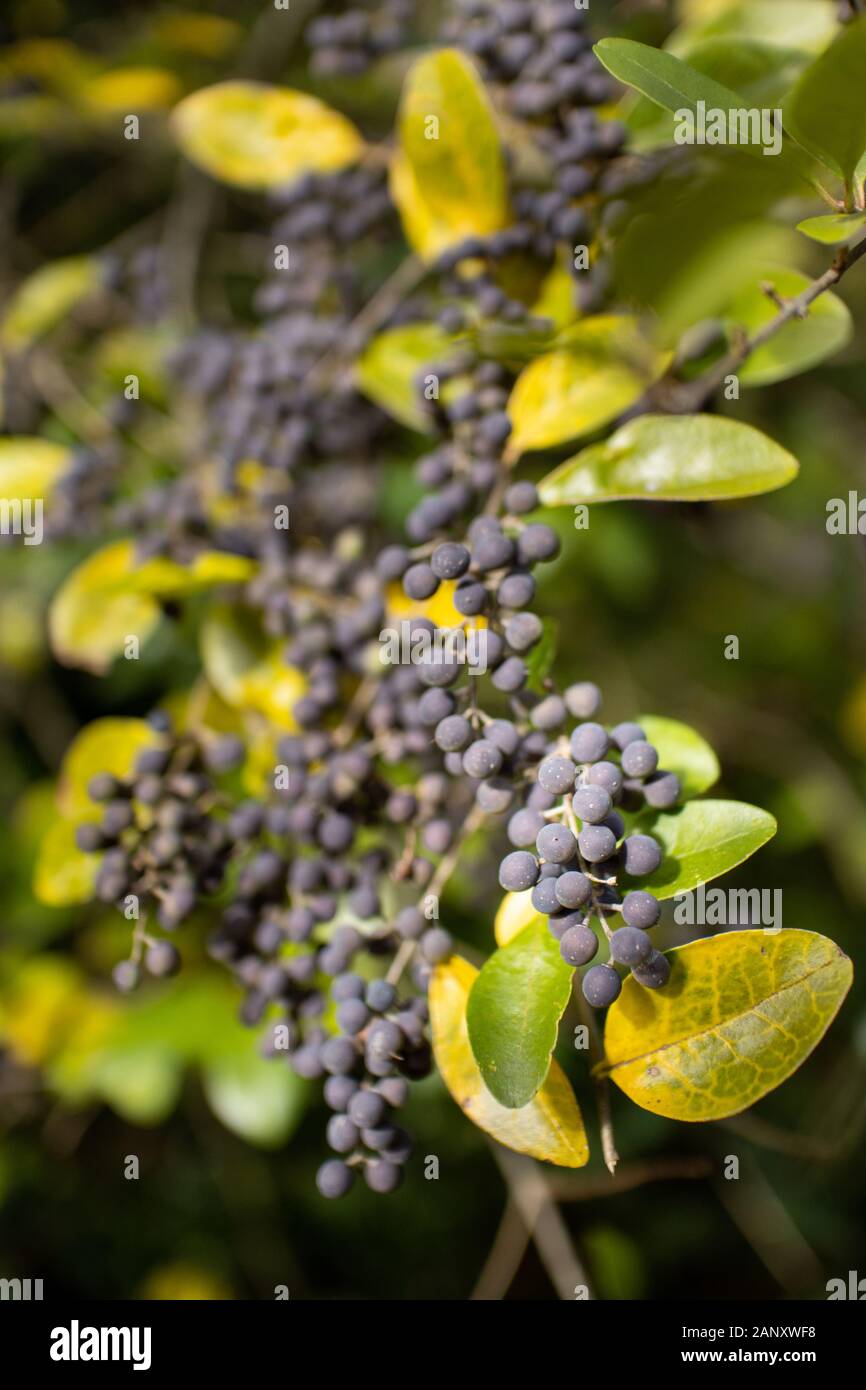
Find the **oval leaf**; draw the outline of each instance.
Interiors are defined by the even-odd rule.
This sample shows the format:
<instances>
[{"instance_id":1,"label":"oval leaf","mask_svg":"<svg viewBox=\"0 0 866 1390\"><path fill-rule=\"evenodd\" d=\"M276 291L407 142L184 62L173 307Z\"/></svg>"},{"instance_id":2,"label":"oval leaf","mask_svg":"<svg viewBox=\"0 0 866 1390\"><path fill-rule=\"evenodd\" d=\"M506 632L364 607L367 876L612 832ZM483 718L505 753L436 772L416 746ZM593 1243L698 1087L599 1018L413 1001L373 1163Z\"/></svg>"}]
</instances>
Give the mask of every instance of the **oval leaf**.
<instances>
[{"instance_id":1,"label":"oval leaf","mask_svg":"<svg viewBox=\"0 0 866 1390\"><path fill-rule=\"evenodd\" d=\"M519 933L508 945L496 951L485 964L472 989L467 1010L467 1023L471 1047L486 1086L501 1104L513 1110L524 1106L537 1092L549 1070L560 1019L570 996L573 971L562 959L558 945L542 918Z\"/></svg>"},{"instance_id":2,"label":"oval leaf","mask_svg":"<svg viewBox=\"0 0 866 1390\"><path fill-rule=\"evenodd\" d=\"M604 426L634 404L664 367L668 358L654 350L641 335L634 319L612 315L589 318L568 330L568 346L535 359L518 377L507 407L514 429L508 446L514 454L554 446Z\"/></svg>"},{"instance_id":3,"label":"oval leaf","mask_svg":"<svg viewBox=\"0 0 866 1390\"><path fill-rule=\"evenodd\" d=\"M36 437L7 436L0 439L0 498L19 501L40 499L47 502L55 485L67 467L71 457L71 449L53 441Z\"/></svg>"},{"instance_id":4,"label":"oval leaf","mask_svg":"<svg viewBox=\"0 0 866 1390\"><path fill-rule=\"evenodd\" d=\"M761 432L740 422L707 415L666 416L649 414L626 423L605 442L588 447L550 473L540 485L541 501L549 506L628 499L649 500L727 500L760 494L784 486L797 475L799 465L792 455Z\"/></svg>"},{"instance_id":5,"label":"oval leaf","mask_svg":"<svg viewBox=\"0 0 866 1390\"><path fill-rule=\"evenodd\" d=\"M16 291L3 316L0 336L7 347L14 351L20 351L62 322L74 308L100 286L102 279L99 263L95 258L84 256L59 259L42 266L25 280Z\"/></svg>"},{"instance_id":6,"label":"oval leaf","mask_svg":"<svg viewBox=\"0 0 866 1390\"><path fill-rule=\"evenodd\" d=\"M539 919L540 915L532 904L532 889L524 892L508 893L503 897L494 921L494 936L499 947L504 946L533 921Z\"/></svg>"},{"instance_id":7,"label":"oval leaf","mask_svg":"<svg viewBox=\"0 0 866 1390\"><path fill-rule=\"evenodd\" d=\"M797 230L816 242L827 245L837 245L848 242L866 227L866 213L851 213L849 214L827 214L806 219L797 224Z\"/></svg>"},{"instance_id":8,"label":"oval leaf","mask_svg":"<svg viewBox=\"0 0 866 1390\"><path fill-rule=\"evenodd\" d=\"M431 418L424 410L420 402L416 381L418 374L445 362L454 348L454 339L430 322L402 326L385 331L371 341L357 363L356 378L360 390L397 420L416 430L427 432L431 430Z\"/></svg>"},{"instance_id":9,"label":"oval leaf","mask_svg":"<svg viewBox=\"0 0 866 1390\"><path fill-rule=\"evenodd\" d=\"M97 817L99 813L87 790L90 779L98 772L105 772L123 780L131 774L138 754L145 748L160 744L159 736L144 719L107 717L92 721L77 734L64 755L58 783L58 804L63 815L77 820Z\"/></svg>"},{"instance_id":10,"label":"oval leaf","mask_svg":"<svg viewBox=\"0 0 866 1390\"><path fill-rule=\"evenodd\" d=\"M52 823L40 844L33 873L33 892L39 902L50 907L62 907L86 903L92 899L99 860L98 856L81 852L75 842L75 822L58 819Z\"/></svg>"},{"instance_id":11,"label":"oval leaf","mask_svg":"<svg viewBox=\"0 0 866 1390\"><path fill-rule=\"evenodd\" d=\"M96 674L104 674L124 647L127 637L134 636L142 644L157 624L161 615L159 604L148 594L125 590L123 586L133 568L134 548L131 542L120 541L103 548L92 555L69 575L51 602L48 619L51 647L57 659L66 665L84 668Z\"/></svg>"},{"instance_id":12,"label":"oval leaf","mask_svg":"<svg viewBox=\"0 0 866 1390\"><path fill-rule=\"evenodd\" d=\"M837 38L803 73L785 103L785 124L794 137L849 184L866 147L866 85L863 80L866 69L866 16L862 16L842 28Z\"/></svg>"},{"instance_id":13,"label":"oval leaf","mask_svg":"<svg viewBox=\"0 0 866 1390\"><path fill-rule=\"evenodd\" d=\"M470 1120L497 1141L515 1151L564 1167L579 1168L588 1163L589 1151L582 1116L568 1081L555 1059L551 1061L548 1076L533 1098L520 1109L509 1109L499 1103L486 1088L470 1047L466 1019L467 1000L478 973L466 960L456 957L436 967L428 990L433 1044L438 1069L451 1095Z\"/></svg>"},{"instance_id":14,"label":"oval leaf","mask_svg":"<svg viewBox=\"0 0 866 1390\"><path fill-rule=\"evenodd\" d=\"M292 713L293 706L306 690L306 679L300 670L286 665L283 658L284 644L266 637L257 625L251 611L219 604L208 615L201 631L201 647L204 666L208 679L225 702L233 707L257 711L281 729L294 730L297 726Z\"/></svg>"},{"instance_id":15,"label":"oval leaf","mask_svg":"<svg viewBox=\"0 0 866 1390\"><path fill-rule=\"evenodd\" d=\"M645 829L663 845L663 859L659 869L651 876L631 881L630 886L645 888L662 900L684 893L725 873L748 858L776 833L776 821L770 814L747 803L709 800L691 802L675 812L645 818Z\"/></svg>"},{"instance_id":16,"label":"oval leaf","mask_svg":"<svg viewBox=\"0 0 866 1390\"><path fill-rule=\"evenodd\" d=\"M470 62L456 50L444 49L416 61L409 71L403 88L398 125L400 147L391 167L391 191L402 217L408 241L423 257L431 259L469 235L490 235L508 222L505 167L493 113L485 88Z\"/></svg>"},{"instance_id":17,"label":"oval leaf","mask_svg":"<svg viewBox=\"0 0 866 1390\"><path fill-rule=\"evenodd\" d=\"M826 292L812 304L805 319L790 321L770 340L751 354L737 371L742 385L760 386L770 384L805 371L843 347L850 341L853 331L851 313L839 296ZM758 282L745 288L730 306L727 317L751 336L777 316L779 308L762 290ZM764 277L782 298L793 298L809 286L810 279L796 270L774 269Z\"/></svg>"},{"instance_id":18,"label":"oval leaf","mask_svg":"<svg viewBox=\"0 0 866 1390\"><path fill-rule=\"evenodd\" d=\"M835 943L813 932L788 929L775 936L756 930L730 932L688 944L667 953L673 969L668 986L648 991L629 976L618 999L608 1011L605 1030L606 1067L612 1080L638 1105L654 1113L685 1121L717 1120L738 1113L761 1098L790 1076L817 1045L842 1003L852 981L852 964Z\"/></svg>"},{"instance_id":19,"label":"oval leaf","mask_svg":"<svg viewBox=\"0 0 866 1390\"><path fill-rule=\"evenodd\" d=\"M715 752L702 736L689 726L673 719L652 715L640 715L636 721L644 730L649 741L659 752L659 768L676 774L681 781L683 798L696 797L715 783L720 775L720 767Z\"/></svg>"},{"instance_id":20,"label":"oval leaf","mask_svg":"<svg viewBox=\"0 0 866 1390\"><path fill-rule=\"evenodd\" d=\"M306 1093L305 1084L289 1069L264 1060L253 1053L246 1056L222 1057L204 1066L202 1077L204 1091L211 1109L227 1128L248 1142L264 1148L276 1148L284 1143L298 1123L303 1112Z\"/></svg>"},{"instance_id":21,"label":"oval leaf","mask_svg":"<svg viewBox=\"0 0 866 1390\"><path fill-rule=\"evenodd\" d=\"M229 81L199 90L181 101L173 113L172 122L178 142L186 157L220 181L243 188L264 189L287 183L306 171L336 171L356 161L364 149L361 137L350 121L312 96L284 88L248 81Z\"/></svg>"}]
</instances>

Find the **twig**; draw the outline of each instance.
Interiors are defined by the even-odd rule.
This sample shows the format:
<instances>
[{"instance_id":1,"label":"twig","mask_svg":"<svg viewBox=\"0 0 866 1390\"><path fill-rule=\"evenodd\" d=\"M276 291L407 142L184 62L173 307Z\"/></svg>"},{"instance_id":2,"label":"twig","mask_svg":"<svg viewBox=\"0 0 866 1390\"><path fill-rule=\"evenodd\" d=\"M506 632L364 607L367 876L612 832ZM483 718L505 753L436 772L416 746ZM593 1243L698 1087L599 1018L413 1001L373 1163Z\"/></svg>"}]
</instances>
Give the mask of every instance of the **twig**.
<instances>
[{"instance_id":1,"label":"twig","mask_svg":"<svg viewBox=\"0 0 866 1390\"><path fill-rule=\"evenodd\" d=\"M577 1289L584 1288L591 1299L592 1293L588 1278L551 1189L550 1179L538 1164L497 1144L491 1144L492 1152L507 1185L510 1199L520 1212L550 1279L560 1298L574 1300Z\"/></svg>"},{"instance_id":2,"label":"twig","mask_svg":"<svg viewBox=\"0 0 866 1390\"><path fill-rule=\"evenodd\" d=\"M699 410L730 375L735 373L755 351L772 339L792 320L805 318L811 305L823 294L839 282L851 267L866 254L866 238L852 248L843 248L830 267L799 294L787 300L779 300L781 306L777 315L750 337L737 344L717 363L704 374L691 383L662 382L648 393L649 409L653 402L674 413L689 413Z\"/></svg>"},{"instance_id":3,"label":"twig","mask_svg":"<svg viewBox=\"0 0 866 1390\"><path fill-rule=\"evenodd\" d=\"M583 1201L619 1195L653 1182L707 1179L717 1166L709 1156L696 1158L647 1160L622 1167L611 1178L592 1174L558 1175L551 1179L551 1191L559 1202Z\"/></svg>"},{"instance_id":4,"label":"twig","mask_svg":"<svg viewBox=\"0 0 866 1390\"><path fill-rule=\"evenodd\" d=\"M471 1301L492 1301L501 1300L510 1287L517 1273L531 1239L531 1233L516 1201L510 1191L495 1238L482 1271L470 1296Z\"/></svg>"},{"instance_id":5,"label":"twig","mask_svg":"<svg viewBox=\"0 0 866 1390\"><path fill-rule=\"evenodd\" d=\"M575 992L582 1022L587 1027L590 1046L590 1057L596 1090L597 1108L604 1161L609 1173L614 1175L619 1159L615 1143L612 1115L610 1104L610 1092L608 1078L598 1069L603 1060L603 1048L595 1018L580 989Z\"/></svg>"},{"instance_id":6,"label":"twig","mask_svg":"<svg viewBox=\"0 0 866 1390\"><path fill-rule=\"evenodd\" d=\"M750 1164L747 1172L737 1180L720 1180L716 1185L716 1191L723 1206L757 1256L785 1291L793 1295L801 1294L812 1285L823 1281L823 1270L819 1259L795 1224L776 1192L756 1164Z\"/></svg>"}]
</instances>

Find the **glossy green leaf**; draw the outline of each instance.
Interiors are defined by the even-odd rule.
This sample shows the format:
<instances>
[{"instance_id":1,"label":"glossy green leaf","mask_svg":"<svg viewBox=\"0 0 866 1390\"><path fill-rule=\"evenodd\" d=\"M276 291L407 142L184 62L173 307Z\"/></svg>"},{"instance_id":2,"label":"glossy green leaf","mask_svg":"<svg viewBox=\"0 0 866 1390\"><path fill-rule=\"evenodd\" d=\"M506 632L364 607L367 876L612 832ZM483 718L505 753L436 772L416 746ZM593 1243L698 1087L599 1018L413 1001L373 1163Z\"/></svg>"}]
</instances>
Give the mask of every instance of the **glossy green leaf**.
<instances>
[{"instance_id":1,"label":"glossy green leaf","mask_svg":"<svg viewBox=\"0 0 866 1390\"><path fill-rule=\"evenodd\" d=\"M698 42L681 55L694 69L735 92L748 107L776 107L808 62L808 55L803 51L760 40L726 36L715 36ZM674 129L671 113L664 110L642 95L627 114L627 124L639 135L638 149L672 142Z\"/></svg>"},{"instance_id":2,"label":"glossy green leaf","mask_svg":"<svg viewBox=\"0 0 866 1390\"><path fill-rule=\"evenodd\" d=\"M809 218L798 223L796 229L811 239L825 245L838 245L851 241L866 228L866 213L851 213L849 214L828 214Z\"/></svg>"},{"instance_id":3,"label":"glossy green leaf","mask_svg":"<svg viewBox=\"0 0 866 1390\"><path fill-rule=\"evenodd\" d=\"M670 416L646 415L628 422L606 441L587 448L555 469L539 486L543 504L553 506L632 499L644 500L719 501L756 495L782 487L797 476L798 465L793 456L760 431L736 421L709 415Z\"/></svg>"},{"instance_id":4,"label":"glossy green leaf","mask_svg":"<svg viewBox=\"0 0 866 1390\"><path fill-rule=\"evenodd\" d=\"M55 485L66 469L71 458L71 449L54 441L36 437L5 436L0 439L0 498L10 500L41 499L45 504L49 501Z\"/></svg>"},{"instance_id":5,"label":"glossy green leaf","mask_svg":"<svg viewBox=\"0 0 866 1390\"><path fill-rule=\"evenodd\" d=\"M691 801L673 812L647 816L643 827L660 843L663 853L662 863L654 874L631 882L629 886L647 889L661 899L667 899L686 892L727 872L751 856L776 833L776 821L768 812L746 803L722 800Z\"/></svg>"},{"instance_id":6,"label":"glossy green leaf","mask_svg":"<svg viewBox=\"0 0 866 1390\"><path fill-rule=\"evenodd\" d=\"M866 14L841 28L837 38L804 72L785 103L785 125L800 143L847 182L851 180L857 166L866 149Z\"/></svg>"},{"instance_id":7,"label":"glossy green leaf","mask_svg":"<svg viewBox=\"0 0 866 1390\"><path fill-rule=\"evenodd\" d=\"M534 360L517 378L507 408L514 429L508 445L514 454L560 444L603 426L630 407L664 368L668 357L657 352L642 335L632 317L605 315L582 320L567 331L567 346Z\"/></svg>"},{"instance_id":8,"label":"glossy green leaf","mask_svg":"<svg viewBox=\"0 0 866 1390\"><path fill-rule=\"evenodd\" d=\"M660 990L646 990L631 977L625 979L620 997L608 1011L605 1030L606 1068L612 1080L637 1104L651 1112L684 1121L719 1120L744 1110L786 1080L815 1048L840 1007L852 981L852 963L834 942L814 932L786 929L775 935L759 930L735 931L696 941L667 953L672 966L670 982Z\"/></svg>"},{"instance_id":9,"label":"glossy green leaf","mask_svg":"<svg viewBox=\"0 0 866 1390\"><path fill-rule=\"evenodd\" d=\"M749 357L738 370L739 383L746 386L763 386L798 374L809 369L847 344L854 333L851 314L844 302L832 292L825 292L811 305L806 319L793 319ZM777 316L778 308L757 283L744 288L731 304L727 315L728 321L751 336ZM794 298L810 285L810 278L795 270L774 269L766 273L763 282L772 284L777 294L785 299Z\"/></svg>"},{"instance_id":10,"label":"glossy green leaf","mask_svg":"<svg viewBox=\"0 0 866 1390\"><path fill-rule=\"evenodd\" d=\"M102 275L98 260L92 257L83 256L60 259L40 267L19 286L7 307L0 323L0 338L8 349L20 352L67 318L74 308L101 286Z\"/></svg>"},{"instance_id":11,"label":"glossy green leaf","mask_svg":"<svg viewBox=\"0 0 866 1390\"><path fill-rule=\"evenodd\" d=\"M659 768L676 774L681 781L683 799L697 796L714 784L720 775L720 768L715 752L702 736L691 727L674 719L653 715L640 715L636 722L644 729L647 739L659 752Z\"/></svg>"},{"instance_id":12,"label":"glossy green leaf","mask_svg":"<svg viewBox=\"0 0 866 1390\"><path fill-rule=\"evenodd\" d=\"M302 1116L305 1099L305 1085L289 1068L276 1062L264 1060L252 1052L248 1055L221 1057L204 1066L202 1079L205 1095L212 1110L226 1127L247 1141L263 1148L277 1148L285 1142Z\"/></svg>"},{"instance_id":13,"label":"glossy green leaf","mask_svg":"<svg viewBox=\"0 0 866 1390\"><path fill-rule=\"evenodd\" d=\"M724 36L759 40L780 45L787 45L809 51L818 51L829 43L838 30L837 6L834 0L741 0L737 3L727 0L722 4L707 4L705 0L681 0L680 11L686 21L675 30L669 44L674 52L688 52L694 43L711 37Z\"/></svg>"},{"instance_id":14,"label":"glossy green leaf","mask_svg":"<svg viewBox=\"0 0 866 1390\"><path fill-rule=\"evenodd\" d=\"M278 187L309 171L332 172L358 161L365 145L352 123L311 95L258 82L234 80L203 88L182 100L173 112L172 124L179 145L186 157L217 179L234 186L255 189Z\"/></svg>"},{"instance_id":15,"label":"glossy green leaf","mask_svg":"<svg viewBox=\"0 0 866 1390\"><path fill-rule=\"evenodd\" d=\"M502 228L509 219L504 160L492 109L484 86L471 62L456 49L442 49L418 59L409 70L403 89L398 120L399 147L391 166L391 187L410 245L423 256L430 259L472 234L488 235Z\"/></svg>"},{"instance_id":16,"label":"glossy green leaf","mask_svg":"<svg viewBox=\"0 0 866 1390\"><path fill-rule=\"evenodd\" d=\"M520 1109L535 1095L547 1075L557 1035L558 1024L571 992L572 970L563 962L558 945L542 918L526 928L488 959L471 990L467 1011L467 1024L472 1050L484 1083L498 1102L511 1109Z\"/></svg>"},{"instance_id":17,"label":"glossy green leaf","mask_svg":"<svg viewBox=\"0 0 866 1390\"><path fill-rule=\"evenodd\" d=\"M436 968L429 989L432 1038L437 1067L452 1097L471 1121L503 1145L518 1152L568 1168L584 1167L590 1155L581 1113L567 1079L554 1058L546 1078L530 1101L518 1109L508 1108L495 1099L485 1085L470 1046L466 1018L467 1000L479 973L464 959L453 957Z\"/></svg>"},{"instance_id":18,"label":"glossy green leaf","mask_svg":"<svg viewBox=\"0 0 866 1390\"><path fill-rule=\"evenodd\" d=\"M373 339L365 349L356 366L356 380L360 390L397 420L416 430L427 432L431 429L430 418L420 402L417 381L418 376L445 363L454 350L454 340L433 323L418 323L387 330Z\"/></svg>"}]
</instances>

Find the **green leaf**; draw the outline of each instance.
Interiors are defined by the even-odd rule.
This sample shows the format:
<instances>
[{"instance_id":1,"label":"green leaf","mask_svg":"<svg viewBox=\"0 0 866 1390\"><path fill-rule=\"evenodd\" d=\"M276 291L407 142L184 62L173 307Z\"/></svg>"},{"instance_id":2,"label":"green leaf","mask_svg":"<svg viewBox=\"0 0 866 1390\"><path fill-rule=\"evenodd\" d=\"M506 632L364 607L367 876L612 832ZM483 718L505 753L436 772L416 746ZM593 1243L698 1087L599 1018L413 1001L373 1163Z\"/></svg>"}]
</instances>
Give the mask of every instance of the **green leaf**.
<instances>
[{"instance_id":1,"label":"green leaf","mask_svg":"<svg viewBox=\"0 0 866 1390\"><path fill-rule=\"evenodd\" d=\"M170 1115L180 1095L183 1079L182 1061L171 1049L158 1046L143 1048L126 1048L122 1047L108 1049L88 1067L88 1081L117 1114L132 1124L148 1126L161 1124Z\"/></svg>"},{"instance_id":2,"label":"green leaf","mask_svg":"<svg viewBox=\"0 0 866 1390\"><path fill-rule=\"evenodd\" d=\"M306 690L306 679L299 669L286 665L284 658L285 644L264 634L251 610L227 605L217 605L210 610L203 625L200 638L203 663L208 678L223 700L232 707L251 710L263 715L278 728L293 730L297 727L292 714L293 706Z\"/></svg>"},{"instance_id":3,"label":"green leaf","mask_svg":"<svg viewBox=\"0 0 866 1390\"><path fill-rule=\"evenodd\" d=\"M814 1049L838 1011L852 981L852 963L833 941L812 932L787 929L775 936L759 930L729 932L688 944L667 953L672 966L670 982L661 990L645 990L630 976L607 1014L605 1030L606 1068L612 1080L637 1104L653 1113L684 1121L718 1120L745 1110L788 1078Z\"/></svg>"},{"instance_id":4,"label":"green leaf","mask_svg":"<svg viewBox=\"0 0 866 1390\"><path fill-rule=\"evenodd\" d=\"M252 1053L247 1056L221 1057L206 1065L202 1077L205 1094L212 1110L225 1126L248 1142L263 1148L276 1148L285 1143L303 1114L306 1095L306 1086L289 1068L274 1061L267 1061Z\"/></svg>"},{"instance_id":5,"label":"green leaf","mask_svg":"<svg viewBox=\"0 0 866 1390\"><path fill-rule=\"evenodd\" d=\"M358 161L365 146L356 128L342 115L307 94L262 83L238 80L220 83L196 91L178 104L171 118L177 142L187 158L218 180L241 188L262 189L277 187L308 171L331 172Z\"/></svg>"},{"instance_id":6,"label":"green leaf","mask_svg":"<svg viewBox=\"0 0 866 1390\"><path fill-rule=\"evenodd\" d=\"M0 339L9 350L16 352L26 348L68 317L75 307L101 286L102 274L99 262L93 257L83 256L59 259L42 266L23 282L12 297L0 324Z\"/></svg>"},{"instance_id":7,"label":"green leaf","mask_svg":"<svg viewBox=\"0 0 866 1390\"><path fill-rule=\"evenodd\" d=\"M471 63L457 50L443 49L416 60L405 79L398 120L399 147L391 166L391 193L400 212L408 242L427 260L470 235L488 235L504 227L509 219L504 160L492 109L485 88Z\"/></svg>"},{"instance_id":8,"label":"green leaf","mask_svg":"<svg viewBox=\"0 0 866 1390\"><path fill-rule=\"evenodd\" d=\"M636 722L644 729L647 739L658 750L660 769L675 773L680 779L684 799L697 796L715 783L720 775L718 760L712 748L695 729L676 720L653 715L640 715Z\"/></svg>"},{"instance_id":9,"label":"green leaf","mask_svg":"<svg viewBox=\"0 0 866 1390\"><path fill-rule=\"evenodd\" d=\"M454 339L432 323L418 323L387 330L374 338L365 349L356 366L356 380L360 390L397 420L415 430L430 432L432 422L420 403L416 380L419 374L446 362L455 349Z\"/></svg>"},{"instance_id":10,"label":"green leaf","mask_svg":"<svg viewBox=\"0 0 866 1390\"><path fill-rule=\"evenodd\" d=\"M843 27L837 38L804 72L785 103L785 124L796 139L822 162L839 174L848 186L866 147L866 15Z\"/></svg>"},{"instance_id":11,"label":"green leaf","mask_svg":"<svg viewBox=\"0 0 866 1390\"><path fill-rule=\"evenodd\" d=\"M696 70L733 91L750 107L775 107L790 88L808 61L808 55L799 49L782 47L774 43L741 37L717 36L700 41L681 55ZM660 110L656 104L641 96L627 115L628 126L639 134L639 148L673 142L674 125L669 112Z\"/></svg>"},{"instance_id":12,"label":"green leaf","mask_svg":"<svg viewBox=\"0 0 866 1390\"><path fill-rule=\"evenodd\" d=\"M817 51L828 44L838 30L837 7L833 0L742 0L738 3L708 4L703 0L689 0L689 4L680 6L686 13L687 22L678 28L671 37L670 47L680 53L699 40L715 36L733 36Z\"/></svg>"},{"instance_id":13,"label":"green leaf","mask_svg":"<svg viewBox=\"0 0 866 1390\"><path fill-rule=\"evenodd\" d=\"M561 1017L569 998L573 971L561 958L559 947L542 918L526 927L506 946L496 951L486 962L471 991L467 1011L467 1024L472 1050L484 1082L497 1101L511 1109L520 1109L535 1095L547 1075Z\"/></svg>"},{"instance_id":14,"label":"green leaf","mask_svg":"<svg viewBox=\"0 0 866 1390\"><path fill-rule=\"evenodd\" d=\"M745 386L762 386L790 377L807 370L845 346L854 334L850 312L842 299L827 291L811 305L806 318L789 321L773 338L753 352L738 370L739 381ZM750 284L732 301L727 316L728 320L746 331L750 337L778 315L778 307L762 290L760 284ZM764 278L783 299L794 298L810 285L810 278L795 270L773 269Z\"/></svg>"},{"instance_id":15,"label":"green leaf","mask_svg":"<svg viewBox=\"0 0 866 1390\"><path fill-rule=\"evenodd\" d=\"M544 617L542 621L542 634L526 656L527 682L529 688L539 694L544 693L543 683L552 670L557 655L558 645L559 623L551 617Z\"/></svg>"},{"instance_id":16,"label":"green leaf","mask_svg":"<svg viewBox=\"0 0 866 1390\"><path fill-rule=\"evenodd\" d=\"M797 224L796 230L817 242L827 245L837 245L851 241L856 235L866 227L866 213L851 213L847 214L829 214L808 218Z\"/></svg>"},{"instance_id":17,"label":"green leaf","mask_svg":"<svg viewBox=\"0 0 866 1390\"><path fill-rule=\"evenodd\" d=\"M782 487L797 476L799 465L792 455L761 432L740 422L708 415L673 416L647 415L628 422L606 441L587 448L555 469L540 485L541 501L548 506L630 499L646 500L719 501L756 495Z\"/></svg>"},{"instance_id":18,"label":"green leaf","mask_svg":"<svg viewBox=\"0 0 866 1390\"><path fill-rule=\"evenodd\" d=\"M470 1047L466 1017L467 1002L478 972L464 959L455 956L435 969L429 988L430 1017L434 1052L439 1072L453 1098L471 1121L503 1145L518 1152L568 1168L583 1167L588 1160L589 1150L581 1113L567 1079L555 1060L551 1060L548 1076L531 1100L519 1109L505 1107L494 1098L484 1084Z\"/></svg>"},{"instance_id":19,"label":"green leaf","mask_svg":"<svg viewBox=\"0 0 866 1390\"><path fill-rule=\"evenodd\" d=\"M41 499L45 504L49 501L55 485L66 469L71 458L71 449L53 441L37 437L5 436L0 439L0 497L9 500Z\"/></svg>"},{"instance_id":20,"label":"green leaf","mask_svg":"<svg viewBox=\"0 0 866 1390\"><path fill-rule=\"evenodd\" d=\"M605 315L584 320L566 331L567 345L535 360L518 376L507 407L514 429L508 446L515 455L531 449L549 448L601 427L633 405L668 362L667 356L658 352L643 338L633 318Z\"/></svg>"},{"instance_id":21,"label":"green leaf","mask_svg":"<svg viewBox=\"0 0 866 1390\"><path fill-rule=\"evenodd\" d=\"M636 828L646 830L660 843L663 853L662 863L654 874L632 882L629 886L647 889L663 900L686 892L727 872L751 856L776 833L776 821L769 813L752 805L735 801L690 801L674 812L642 817Z\"/></svg>"}]
</instances>

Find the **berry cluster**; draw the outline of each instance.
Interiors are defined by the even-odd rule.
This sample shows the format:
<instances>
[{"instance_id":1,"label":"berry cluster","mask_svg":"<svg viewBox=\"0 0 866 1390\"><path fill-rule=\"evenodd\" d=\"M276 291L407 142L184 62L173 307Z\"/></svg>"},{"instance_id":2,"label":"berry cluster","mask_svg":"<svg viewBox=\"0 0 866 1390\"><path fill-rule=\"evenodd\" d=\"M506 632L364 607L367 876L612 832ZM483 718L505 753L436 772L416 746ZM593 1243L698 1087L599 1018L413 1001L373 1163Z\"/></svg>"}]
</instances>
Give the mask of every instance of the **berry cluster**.
<instances>
[{"instance_id":1,"label":"berry cluster","mask_svg":"<svg viewBox=\"0 0 866 1390\"><path fill-rule=\"evenodd\" d=\"M597 687L584 681L545 701L544 722L548 728L562 729L570 715L582 720L541 762L524 805L508 821L508 838L517 848L503 859L499 873L500 886L511 892L531 891L533 908L547 916L551 932L559 940L562 957L572 967L586 966L598 953L599 939L590 924L592 917L598 920L608 941L611 962L630 968L638 982L649 988L660 988L669 978L669 962L652 945L648 932L660 918L659 900L641 888L618 891L618 876L638 879L655 873L661 862L661 849L652 835L628 830L617 805L628 814L644 806L666 810L675 804L681 792L677 775L658 770L658 754L637 723L621 723L609 731L594 719L602 702ZM620 995L621 979L613 964L592 965L581 980L584 997L594 1007L607 1007ZM624 925L611 931L609 918L618 912Z\"/></svg>"},{"instance_id":2,"label":"berry cluster","mask_svg":"<svg viewBox=\"0 0 866 1390\"><path fill-rule=\"evenodd\" d=\"M306 28L305 37L312 51L312 70L323 75L355 76L364 73L378 59L403 47L408 41L415 16L416 0L381 0L375 11L351 8L336 16L323 16L312 21Z\"/></svg>"}]
</instances>

